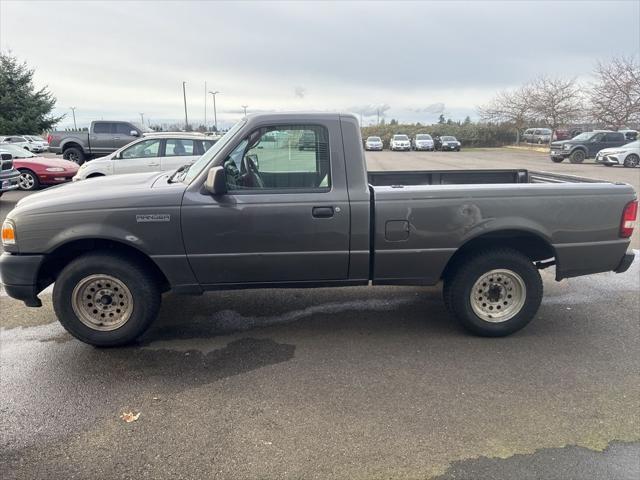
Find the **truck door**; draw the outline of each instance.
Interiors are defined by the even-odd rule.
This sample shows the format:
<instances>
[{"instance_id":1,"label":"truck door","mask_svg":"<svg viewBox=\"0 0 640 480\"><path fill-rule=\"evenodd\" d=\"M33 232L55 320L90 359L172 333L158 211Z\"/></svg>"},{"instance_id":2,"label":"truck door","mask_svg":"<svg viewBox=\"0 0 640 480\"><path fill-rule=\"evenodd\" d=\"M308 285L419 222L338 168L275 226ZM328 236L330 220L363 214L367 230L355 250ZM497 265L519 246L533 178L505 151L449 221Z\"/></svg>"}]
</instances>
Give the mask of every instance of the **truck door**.
<instances>
[{"instance_id":1,"label":"truck door","mask_svg":"<svg viewBox=\"0 0 640 480\"><path fill-rule=\"evenodd\" d=\"M591 138L591 140L587 143L588 149L588 153L589 157L595 157L598 152L602 149L607 147L605 140L605 133L598 133Z\"/></svg>"},{"instance_id":2,"label":"truck door","mask_svg":"<svg viewBox=\"0 0 640 480\"><path fill-rule=\"evenodd\" d=\"M92 130L89 134L89 143L91 154L98 155L105 155L115 150L113 146L113 132L114 122L95 121L92 126Z\"/></svg>"},{"instance_id":3,"label":"truck door","mask_svg":"<svg viewBox=\"0 0 640 480\"><path fill-rule=\"evenodd\" d=\"M325 281L346 279L348 275L350 214L342 150L337 151L342 142L329 143L330 138L341 139L339 122L326 121L324 125L275 125L259 128L240 141L224 160L228 193L215 197L201 192L187 191L183 200L182 217L183 238L191 266L200 283L207 284ZM301 138L311 136L315 139L313 148L307 143L301 144Z\"/></svg>"},{"instance_id":4,"label":"truck door","mask_svg":"<svg viewBox=\"0 0 640 480\"><path fill-rule=\"evenodd\" d=\"M113 141L112 150L118 149L132 142L140 137L138 130L132 125L128 123L122 122L114 122L113 133ZM132 136L132 132L137 133Z\"/></svg>"}]
</instances>

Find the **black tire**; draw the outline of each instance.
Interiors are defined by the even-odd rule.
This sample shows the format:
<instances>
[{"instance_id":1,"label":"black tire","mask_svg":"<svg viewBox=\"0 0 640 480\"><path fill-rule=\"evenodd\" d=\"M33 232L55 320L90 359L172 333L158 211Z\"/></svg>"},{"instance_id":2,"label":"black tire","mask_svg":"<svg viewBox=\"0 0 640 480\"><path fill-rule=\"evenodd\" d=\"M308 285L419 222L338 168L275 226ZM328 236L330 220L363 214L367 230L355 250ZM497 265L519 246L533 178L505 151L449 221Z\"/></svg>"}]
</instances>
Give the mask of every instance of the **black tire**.
<instances>
[{"instance_id":1,"label":"black tire","mask_svg":"<svg viewBox=\"0 0 640 480\"><path fill-rule=\"evenodd\" d=\"M611 167L614 165L609 163L604 163L603 165L607 167Z\"/></svg>"},{"instance_id":2,"label":"black tire","mask_svg":"<svg viewBox=\"0 0 640 480\"><path fill-rule=\"evenodd\" d=\"M630 154L625 158L624 163L624 167L632 168L637 167L640 163L640 158L635 154Z\"/></svg>"},{"instance_id":3,"label":"black tire","mask_svg":"<svg viewBox=\"0 0 640 480\"><path fill-rule=\"evenodd\" d=\"M443 295L445 304L450 313L469 331L479 336L496 337L509 335L525 327L533 318L537 312L541 302L543 291L542 281L538 271L529 258L516 250L508 249L492 249L481 251L473 255L468 255L458 259L454 265L448 271L444 282ZM522 306L510 317L502 321L490 321L482 318L475 312L471 302L471 294L475 283L486 274L494 270L504 270L517 274L524 285L525 289ZM504 292L505 297L498 301L496 308L502 307L502 300L507 300L506 296L508 292L505 287ZM498 282L497 287L502 291L502 285ZM517 298L508 301L517 302Z\"/></svg>"},{"instance_id":4,"label":"black tire","mask_svg":"<svg viewBox=\"0 0 640 480\"><path fill-rule=\"evenodd\" d=\"M159 288L152 275L145 266L123 255L104 253L90 253L75 259L65 267L55 281L53 293L53 302L54 310L60 322L69 333L83 342L99 347L112 347L125 345L132 342L146 330L156 317L160 306L161 296ZM73 306L74 289L81 286L91 276L108 275L126 287L131 297L131 306L130 315L120 327L108 331L100 330L87 325L86 321L81 320ZM97 296L100 291L95 294L97 308L103 307ZM99 314L102 310L93 310ZM119 305L113 303L114 309ZM106 288L112 286L106 283ZM119 290L114 285L113 290ZM120 292L126 293L120 288ZM116 291L112 296L116 297ZM115 302L120 300L115 298Z\"/></svg>"},{"instance_id":5,"label":"black tire","mask_svg":"<svg viewBox=\"0 0 640 480\"><path fill-rule=\"evenodd\" d=\"M17 169L20 173L19 189L26 191L32 191L36 190L40 188L40 182L38 176L32 170L28 169Z\"/></svg>"},{"instance_id":6,"label":"black tire","mask_svg":"<svg viewBox=\"0 0 640 480\"><path fill-rule=\"evenodd\" d=\"M578 149L571 153L569 157L570 162L573 164L579 164L583 162L585 160L586 156L585 152L582 150Z\"/></svg>"},{"instance_id":7,"label":"black tire","mask_svg":"<svg viewBox=\"0 0 640 480\"><path fill-rule=\"evenodd\" d=\"M560 163L563 162L564 158L562 157L551 157L552 162L556 163Z\"/></svg>"},{"instance_id":8,"label":"black tire","mask_svg":"<svg viewBox=\"0 0 640 480\"><path fill-rule=\"evenodd\" d=\"M63 153L63 158L74 162L81 166L84 163L86 158L84 152L80 148L72 147L68 147Z\"/></svg>"}]
</instances>

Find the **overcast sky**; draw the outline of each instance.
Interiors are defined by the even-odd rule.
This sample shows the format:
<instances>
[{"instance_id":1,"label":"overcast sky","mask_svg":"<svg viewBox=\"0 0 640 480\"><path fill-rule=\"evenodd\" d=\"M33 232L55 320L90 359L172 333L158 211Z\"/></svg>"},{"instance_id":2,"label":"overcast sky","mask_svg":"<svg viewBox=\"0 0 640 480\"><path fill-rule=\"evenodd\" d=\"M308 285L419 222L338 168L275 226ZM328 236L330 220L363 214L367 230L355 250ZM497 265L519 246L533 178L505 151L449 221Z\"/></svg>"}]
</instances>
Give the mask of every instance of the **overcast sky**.
<instances>
[{"instance_id":1,"label":"overcast sky","mask_svg":"<svg viewBox=\"0 0 640 480\"><path fill-rule=\"evenodd\" d=\"M364 124L375 121L375 112L380 105L387 119L433 122L441 111L456 120L475 115L475 107L489 99L497 90L518 85L543 73L587 80L596 60L618 55L640 55L640 0L625 1L399 2L185 2L155 1L137 2L35 2L0 0L0 48L9 50L35 68L37 85L48 85L58 100L58 113L69 113L68 107L76 105L78 122L84 125L95 118L135 120L142 111L151 122L184 119L182 81L187 81L187 102L190 124L204 121L204 81L210 89L223 92L217 96L218 122L226 126L241 117L241 105L248 104L248 112L276 110L323 110L364 111ZM207 115L211 121L213 105L209 94ZM72 123L70 114L59 126Z\"/></svg>"}]
</instances>

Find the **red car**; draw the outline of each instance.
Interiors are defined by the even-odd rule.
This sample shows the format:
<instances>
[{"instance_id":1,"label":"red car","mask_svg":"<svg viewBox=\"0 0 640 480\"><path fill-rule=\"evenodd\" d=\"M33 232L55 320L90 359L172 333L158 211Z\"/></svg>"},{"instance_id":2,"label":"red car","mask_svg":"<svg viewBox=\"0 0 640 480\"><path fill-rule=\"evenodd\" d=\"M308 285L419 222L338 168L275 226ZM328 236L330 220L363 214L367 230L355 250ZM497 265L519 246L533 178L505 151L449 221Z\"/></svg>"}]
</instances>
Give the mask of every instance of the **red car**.
<instances>
[{"instance_id":1,"label":"red car","mask_svg":"<svg viewBox=\"0 0 640 480\"><path fill-rule=\"evenodd\" d=\"M79 166L75 162L54 158L48 158L35 155L27 150L11 145L4 144L0 146L0 152L4 153L8 153L12 155L14 168L20 172L19 189L24 190L35 190L44 185L53 185L71 181L78 171Z\"/></svg>"}]
</instances>

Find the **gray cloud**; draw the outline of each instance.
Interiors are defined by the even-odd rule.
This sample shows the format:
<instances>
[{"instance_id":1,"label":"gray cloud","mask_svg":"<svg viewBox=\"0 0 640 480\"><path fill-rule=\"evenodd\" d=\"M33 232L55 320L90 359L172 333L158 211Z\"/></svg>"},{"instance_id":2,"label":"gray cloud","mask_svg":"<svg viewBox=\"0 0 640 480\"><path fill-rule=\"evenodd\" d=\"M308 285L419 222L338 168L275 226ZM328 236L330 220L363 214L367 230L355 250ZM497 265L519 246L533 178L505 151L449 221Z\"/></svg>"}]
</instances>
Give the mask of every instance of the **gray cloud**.
<instances>
[{"instance_id":1,"label":"gray cloud","mask_svg":"<svg viewBox=\"0 0 640 480\"><path fill-rule=\"evenodd\" d=\"M324 2L154 2L99 2L1 2L0 26L3 48L8 48L35 68L37 85L48 85L57 97L61 114L70 105L78 106L78 116L98 112L106 118L134 118L142 111L151 118L182 118L182 82L187 81L189 117L204 116L204 81L224 93L217 98L220 122L233 122L239 105L252 104L252 111L301 109L344 110L348 105L365 106L380 98L392 106L384 112L392 118L421 121L438 110L434 104L424 106L423 98L438 99L454 118L463 118L498 90L520 84L544 73L587 78L596 61L616 55L638 55L640 2L523 1L513 2ZM64 31L69 18L73 18L73 36ZM606 35L594 35L610 25ZM26 29L23 19L30 19Z\"/></svg>"},{"instance_id":2,"label":"gray cloud","mask_svg":"<svg viewBox=\"0 0 640 480\"><path fill-rule=\"evenodd\" d=\"M424 107L420 107L411 109L411 111L418 113L422 113L439 114L443 113L445 110L445 103L434 103Z\"/></svg>"},{"instance_id":3,"label":"gray cloud","mask_svg":"<svg viewBox=\"0 0 640 480\"><path fill-rule=\"evenodd\" d=\"M373 116L378 116L381 118L385 117L386 113L391 107L387 104L366 104L368 105L353 106L347 109L348 111L359 114L366 117Z\"/></svg>"}]
</instances>

